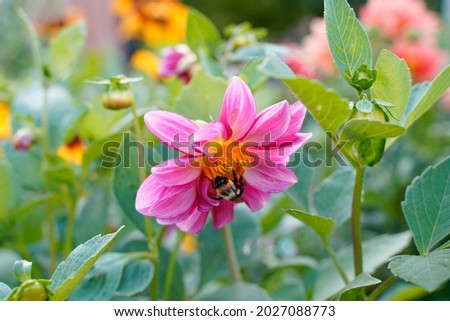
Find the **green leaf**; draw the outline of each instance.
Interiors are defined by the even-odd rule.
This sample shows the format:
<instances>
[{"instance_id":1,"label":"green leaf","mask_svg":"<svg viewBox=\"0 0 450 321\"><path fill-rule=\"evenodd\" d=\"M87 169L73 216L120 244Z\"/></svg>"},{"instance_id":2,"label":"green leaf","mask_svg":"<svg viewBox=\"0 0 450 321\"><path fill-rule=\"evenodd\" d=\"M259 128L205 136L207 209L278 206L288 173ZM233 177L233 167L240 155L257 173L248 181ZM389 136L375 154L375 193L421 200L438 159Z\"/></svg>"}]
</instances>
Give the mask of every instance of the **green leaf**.
<instances>
[{"instance_id":1,"label":"green leaf","mask_svg":"<svg viewBox=\"0 0 450 321\"><path fill-rule=\"evenodd\" d=\"M314 169L310 166L306 166L303 162L299 162L299 164L294 167L290 166L292 163L287 166L300 178L296 184L289 188L286 192L291 199L299 204L302 210L309 211L309 207L310 191L313 183L314 175Z\"/></svg>"},{"instance_id":2,"label":"green leaf","mask_svg":"<svg viewBox=\"0 0 450 321\"><path fill-rule=\"evenodd\" d=\"M146 289L149 285L153 277L154 273L154 264L147 260L134 260L127 264L124 268L122 274L122 278L119 285L117 289L117 294L130 297L141 292Z\"/></svg>"},{"instance_id":3,"label":"green leaf","mask_svg":"<svg viewBox=\"0 0 450 321\"><path fill-rule=\"evenodd\" d=\"M191 119L209 121L212 119L218 119L218 117L222 103L223 97L227 87L227 81L221 78L211 76L202 71L198 71L194 76L188 85L184 87L176 102L176 112L181 114Z\"/></svg>"},{"instance_id":4,"label":"green leaf","mask_svg":"<svg viewBox=\"0 0 450 321\"><path fill-rule=\"evenodd\" d=\"M420 286L431 292L450 278L450 249L445 249L441 250L437 250L432 252L426 256L402 255L396 256L391 259L388 267L392 272L395 275L409 282L411 282Z\"/></svg>"},{"instance_id":5,"label":"green leaf","mask_svg":"<svg viewBox=\"0 0 450 321\"><path fill-rule=\"evenodd\" d=\"M351 119L343 125L342 131L340 135L340 140L360 141L362 140L384 138L402 136L405 132L405 128L401 126L394 124L387 123L383 123L379 121L366 119Z\"/></svg>"},{"instance_id":6,"label":"green leaf","mask_svg":"<svg viewBox=\"0 0 450 321\"><path fill-rule=\"evenodd\" d=\"M202 297L197 300L210 301L270 301L271 299L264 289L255 284L243 283L239 283L220 288L219 290L213 293L203 297Z\"/></svg>"},{"instance_id":7,"label":"green leaf","mask_svg":"<svg viewBox=\"0 0 450 321\"><path fill-rule=\"evenodd\" d=\"M204 15L198 11L191 8L189 12L187 23L186 37L186 41L191 50L199 56L201 50L202 50L209 55L214 55L221 41L220 33L212 22Z\"/></svg>"},{"instance_id":8,"label":"green leaf","mask_svg":"<svg viewBox=\"0 0 450 321\"><path fill-rule=\"evenodd\" d=\"M78 211L75 221L75 226L82 227L84 228L75 228L75 243L79 244L86 241L93 235L99 234L104 232L106 224L108 212L108 207L111 200L107 189L99 187L92 191L83 205Z\"/></svg>"},{"instance_id":9,"label":"green leaf","mask_svg":"<svg viewBox=\"0 0 450 321\"><path fill-rule=\"evenodd\" d=\"M365 113L369 113L372 111L373 107L373 106L372 102L366 99L361 99L363 100L359 100L356 104L356 109L360 111Z\"/></svg>"},{"instance_id":10,"label":"green leaf","mask_svg":"<svg viewBox=\"0 0 450 321\"><path fill-rule=\"evenodd\" d=\"M55 36L50 39L49 48L49 65L51 76L59 79L63 79L67 78L76 66L76 62L80 55L83 49L87 32L85 21L80 21L63 29Z\"/></svg>"},{"instance_id":11,"label":"green leaf","mask_svg":"<svg viewBox=\"0 0 450 321\"><path fill-rule=\"evenodd\" d=\"M380 100L393 104L393 106L390 110L393 115L398 119L401 119L404 113L409 98L411 87L411 78L409 69L405 61L386 49L383 49L378 58L375 68L378 72L376 81L371 88L372 97L375 98L375 101ZM390 123L398 124L401 122L390 116ZM382 102L381 105L385 106Z\"/></svg>"},{"instance_id":12,"label":"green leaf","mask_svg":"<svg viewBox=\"0 0 450 321\"><path fill-rule=\"evenodd\" d=\"M372 51L369 40L365 31L357 19L353 10L345 0L325 0L325 11L324 15L325 19L327 37L331 53L337 68L343 77L349 84L353 85L352 78L357 69L364 64L370 68L372 65Z\"/></svg>"},{"instance_id":13,"label":"green leaf","mask_svg":"<svg viewBox=\"0 0 450 321\"><path fill-rule=\"evenodd\" d=\"M230 273L229 269L221 231L213 229L211 220L208 220L203 230L199 233L198 240L200 257L201 261L200 268L200 287L209 281L224 277L229 277ZM256 243L260 233L260 229L253 215L235 208L235 218L231 224L235 248L240 267L245 267L250 261L251 256L256 250Z\"/></svg>"},{"instance_id":14,"label":"green leaf","mask_svg":"<svg viewBox=\"0 0 450 321\"><path fill-rule=\"evenodd\" d=\"M362 158L367 165L373 167L377 165L382 158L384 153L386 143L386 139L371 139L367 140L362 140L355 143L355 147L357 151L360 158Z\"/></svg>"},{"instance_id":15,"label":"green leaf","mask_svg":"<svg viewBox=\"0 0 450 321\"><path fill-rule=\"evenodd\" d=\"M224 77L224 73L218 61L217 61L212 58L206 53L204 49L201 48L199 51L199 57L202 64L205 69L210 75L220 77Z\"/></svg>"},{"instance_id":16,"label":"green leaf","mask_svg":"<svg viewBox=\"0 0 450 321\"><path fill-rule=\"evenodd\" d=\"M408 246L411 238L409 231L391 235L380 235L368 240L363 241L362 247L363 249L363 271L367 273L373 273L380 266L387 263L388 259ZM324 300L336 293L345 286L335 266L330 258L325 258L319 264L319 268L317 272L316 280L312 297L313 300ZM354 275L353 260L353 250L351 245L340 249L336 253L337 257L343 268L346 275Z\"/></svg>"},{"instance_id":17,"label":"green leaf","mask_svg":"<svg viewBox=\"0 0 450 321\"><path fill-rule=\"evenodd\" d=\"M5 301L9 296L12 292L12 289L4 283L0 282L0 301Z\"/></svg>"},{"instance_id":18,"label":"green leaf","mask_svg":"<svg viewBox=\"0 0 450 321\"><path fill-rule=\"evenodd\" d=\"M231 57L230 60L236 62L248 61L254 59L261 58L265 58L268 53L271 52L281 56L291 53L291 50L285 46L283 46L271 43L258 43L250 45L241 47L236 50Z\"/></svg>"},{"instance_id":19,"label":"green leaf","mask_svg":"<svg viewBox=\"0 0 450 321\"><path fill-rule=\"evenodd\" d=\"M276 54L272 52L269 52L264 59L256 69L266 75L270 77L287 79L290 78L294 78L295 76L293 72L285 62Z\"/></svg>"},{"instance_id":20,"label":"green leaf","mask_svg":"<svg viewBox=\"0 0 450 321\"><path fill-rule=\"evenodd\" d=\"M343 223L350 218L352 194L354 183L355 172L351 170L344 170L342 171L337 171L325 180L323 181L314 194L314 206L318 214L322 216L327 217L335 221L339 225Z\"/></svg>"},{"instance_id":21,"label":"green leaf","mask_svg":"<svg viewBox=\"0 0 450 321\"><path fill-rule=\"evenodd\" d=\"M13 272L13 266L16 261L22 259L20 255L16 252L12 250L8 249L0 248L0 280L8 285L12 287L18 284L16 277Z\"/></svg>"},{"instance_id":22,"label":"green leaf","mask_svg":"<svg viewBox=\"0 0 450 321\"><path fill-rule=\"evenodd\" d=\"M252 91L256 91L258 89L267 81L268 77L257 69L260 65L263 60L263 58L259 58L251 61L244 66L241 70L239 75L251 89Z\"/></svg>"},{"instance_id":23,"label":"green leaf","mask_svg":"<svg viewBox=\"0 0 450 321\"><path fill-rule=\"evenodd\" d=\"M402 122L407 129L410 126L428 110L433 106L444 93L450 85L450 66L448 66L430 83L425 83L425 85L418 84L412 88L420 88L419 94L415 94L411 93L411 97L406 108L405 114L403 115Z\"/></svg>"},{"instance_id":24,"label":"green leaf","mask_svg":"<svg viewBox=\"0 0 450 321\"><path fill-rule=\"evenodd\" d=\"M372 277L370 274L362 272L364 273L359 274L356 278L349 282L346 286L333 296L332 300L344 300L347 298L351 299L350 298L354 291L353 290L377 284L381 282L379 279Z\"/></svg>"},{"instance_id":25,"label":"green leaf","mask_svg":"<svg viewBox=\"0 0 450 321\"><path fill-rule=\"evenodd\" d=\"M47 288L52 292L50 298L52 300L66 300L77 285L78 285L89 270L112 242L123 227L120 227L115 233L111 233L103 236L97 235L85 243L80 245L72 251L65 261L59 264L51 279L53 283Z\"/></svg>"},{"instance_id":26,"label":"green leaf","mask_svg":"<svg viewBox=\"0 0 450 321\"><path fill-rule=\"evenodd\" d=\"M325 132L331 132L335 134L341 123L345 121L350 114L350 110L348 107L348 101L343 99L334 91L326 89L323 85L316 81L301 77L294 79L282 79L286 84L306 107Z\"/></svg>"},{"instance_id":27,"label":"green leaf","mask_svg":"<svg viewBox=\"0 0 450 321\"><path fill-rule=\"evenodd\" d=\"M11 166L7 160L3 158L0 158L0 217L0 221L7 218L12 205L12 187L13 183L12 176L12 170Z\"/></svg>"},{"instance_id":28,"label":"green leaf","mask_svg":"<svg viewBox=\"0 0 450 321\"><path fill-rule=\"evenodd\" d=\"M416 246L420 254L426 254L441 240L445 237L450 234L450 157L448 157L436 165L428 168L423 172L421 176L415 178L412 183L407 189L405 195L405 200L402 204L402 208L408 225L412 232Z\"/></svg>"},{"instance_id":29,"label":"green leaf","mask_svg":"<svg viewBox=\"0 0 450 321\"><path fill-rule=\"evenodd\" d=\"M124 151L125 143L121 143L120 150L121 162L115 166L113 177L113 190L117 201L120 207L123 212L139 230L145 233L145 229L144 216L136 211L135 206L135 200L138 189L141 183L139 178L138 159L138 154L143 151L138 151L137 148L128 148L127 154ZM125 157L127 157L128 165L125 164ZM135 136L130 136L132 141Z\"/></svg>"},{"instance_id":30,"label":"green leaf","mask_svg":"<svg viewBox=\"0 0 450 321\"><path fill-rule=\"evenodd\" d=\"M70 296L70 301L104 301L111 300L119 286L126 261L121 254L115 253L107 253L99 259L79 285L75 289Z\"/></svg>"},{"instance_id":31,"label":"green leaf","mask_svg":"<svg viewBox=\"0 0 450 321\"><path fill-rule=\"evenodd\" d=\"M334 220L316 215L314 215L296 210L288 210L287 212L292 216L296 218L314 230L324 241L328 240L332 233L335 222Z\"/></svg>"}]
</instances>

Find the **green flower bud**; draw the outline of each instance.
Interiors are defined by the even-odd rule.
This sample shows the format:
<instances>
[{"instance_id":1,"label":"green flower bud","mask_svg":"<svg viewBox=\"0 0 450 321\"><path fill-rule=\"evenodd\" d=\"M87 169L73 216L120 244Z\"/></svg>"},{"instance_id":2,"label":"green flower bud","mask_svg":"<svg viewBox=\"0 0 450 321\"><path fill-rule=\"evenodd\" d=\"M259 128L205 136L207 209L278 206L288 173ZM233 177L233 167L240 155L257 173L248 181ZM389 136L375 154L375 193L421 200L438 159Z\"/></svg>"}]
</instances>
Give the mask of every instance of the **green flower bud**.
<instances>
[{"instance_id":1,"label":"green flower bud","mask_svg":"<svg viewBox=\"0 0 450 321\"><path fill-rule=\"evenodd\" d=\"M134 102L134 97L131 89L125 88L119 89L113 88L109 88L103 93L101 98L102 104L105 108L113 110L118 110L130 107Z\"/></svg>"},{"instance_id":2,"label":"green flower bud","mask_svg":"<svg viewBox=\"0 0 450 321\"><path fill-rule=\"evenodd\" d=\"M14 263L14 268L13 266L14 273L17 279L21 282L25 282L31 279L31 277L32 263L28 261L24 260L19 260Z\"/></svg>"},{"instance_id":3,"label":"green flower bud","mask_svg":"<svg viewBox=\"0 0 450 321\"><path fill-rule=\"evenodd\" d=\"M46 289L44 285L38 280L28 280L20 285L18 292L18 296L17 300L20 301L44 301L48 299L48 294Z\"/></svg>"},{"instance_id":4,"label":"green flower bud","mask_svg":"<svg viewBox=\"0 0 450 321\"><path fill-rule=\"evenodd\" d=\"M353 75L352 80L352 86L360 91L369 89L372 86L376 79L377 71L373 69L373 70L368 68L367 65L363 64L357 70Z\"/></svg>"}]
</instances>

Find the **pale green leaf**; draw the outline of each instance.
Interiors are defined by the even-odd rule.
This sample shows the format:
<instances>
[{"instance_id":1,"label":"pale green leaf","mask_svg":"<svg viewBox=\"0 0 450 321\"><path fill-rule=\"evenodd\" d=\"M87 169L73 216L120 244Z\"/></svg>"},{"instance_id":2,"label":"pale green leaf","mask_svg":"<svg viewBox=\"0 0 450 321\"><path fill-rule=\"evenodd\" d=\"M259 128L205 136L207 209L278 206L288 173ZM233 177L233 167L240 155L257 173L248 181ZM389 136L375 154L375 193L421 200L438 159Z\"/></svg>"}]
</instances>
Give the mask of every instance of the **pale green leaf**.
<instances>
[{"instance_id":1,"label":"pale green leaf","mask_svg":"<svg viewBox=\"0 0 450 321\"><path fill-rule=\"evenodd\" d=\"M354 146L358 153L358 156L369 166L374 167L381 160L384 153L386 143L386 139L369 139L365 140L357 141Z\"/></svg>"},{"instance_id":2,"label":"pale green leaf","mask_svg":"<svg viewBox=\"0 0 450 321\"><path fill-rule=\"evenodd\" d=\"M372 102L367 99L362 99L357 102L355 106L358 111L365 113L369 113L372 111L373 107L373 106Z\"/></svg>"},{"instance_id":3,"label":"pale green leaf","mask_svg":"<svg viewBox=\"0 0 450 321\"><path fill-rule=\"evenodd\" d=\"M390 259L389 268L393 274L407 281L418 285L430 291L432 291L445 282L450 278L450 249L445 249L441 250L437 250L432 252L426 256L402 255L396 256Z\"/></svg>"},{"instance_id":4,"label":"pale green leaf","mask_svg":"<svg viewBox=\"0 0 450 321\"><path fill-rule=\"evenodd\" d=\"M63 29L50 39L49 48L49 68L52 76L61 79L67 78L76 66L76 62L80 55L83 49L87 32L85 21L80 21Z\"/></svg>"},{"instance_id":5,"label":"pale green leaf","mask_svg":"<svg viewBox=\"0 0 450 321\"><path fill-rule=\"evenodd\" d=\"M176 102L176 112L194 120L200 120L209 121L212 119L218 119L223 99L227 86L227 81L221 78L211 76L202 71L198 71L194 76L188 85L185 85Z\"/></svg>"},{"instance_id":6,"label":"pale green leaf","mask_svg":"<svg viewBox=\"0 0 450 321\"><path fill-rule=\"evenodd\" d=\"M213 293L203 297L202 297L197 300L210 301L267 301L271 300L271 299L264 289L255 284L245 283L238 283L221 288L217 291Z\"/></svg>"},{"instance_id":7,"label":"pale green leaf","mask_svg":"<svg viewBox=\"0 0 450 321\"><path fill-rule=\"evenodd\" d=\"M204 15L198 11L191 8L189 11L186 34L186 41L191 50L198 55L202 49L206 54L214 55L221 41L220 33L211 21Z\"/></svg>"},{"instance_id":8,"label":"pale green leaf","mask_svg":"<svg viewBox=\"0 0 450 321\"><path fill-rule=\"evenodd\" d=\"M432 107L450 86L450 66L448 66L428 85L419 85L421 89L418 94L410 96L414 99L409 100L405 113L402 119L402 124L407 128L410 126L428 110Z\"/></svg>"},{"instance_id":9,"label":"pale green leaf","mask_svg":"<svg viewBox=\"0 0 450 321\"><path fill-rule=\"evenodd\" d=\"M295 76L293 72L285 62L276 54L272 52L269 52L261 63L257 68L257 70L270 77L287 79L288 78L294 78Z\"/></svg>"},{"instance_id":10,"label":"pale green leaf","mask_svg":"<svg viewBox=\"0 0 450 321\"><path fill-rule=\"evenodd\" d=\"M325 180L323 181L314 194L314 206L318 214L322 216L327 217L335 221L338 225L343 223L350 218L352 194L354 183L355 172L351 170L344 170L342 171L337 171Z\"/></svg>"},{"instance_id":11,"label":"pale green leaf","mask_svg":"<svg viewBox=\"0 0 450 321\"><path fill-rule=\"evenodd\" d=\"M13 182L12 177L12 170L11 166L8 161L4 158L0 158L0 220L6 219L8 215L11 208L12 202L12 186Z\"/></svg>"},{"instance_id":12,"label":"pale green leaf","mask_svg":"<svg viewBox=\"0 0 450 321\"><path fill-rule=\"evenodd\" d=\"M337 68L346 81L352 84L352 78L355 72L360 66L364 64L370 68L372 65L372 51L369 40L365 31L357 19L353 10L345 0L325 0L325 12L324 14L328 41L331 53Z\"/></svg>"},{"instance_id":13,"label":"pale green leaf","mask_svg":"<svg viewBox=\"0 0 450 321\"><path fill-rule=\"evenodd\" d=\"M337 293L334 295L332 300L339 300L343 299L346 295L350 295L350 292L354 292L351 290L353 290L377 284L381 282L379 279L372 277L370 274L362 272L364 273L359 274L356 278L351 281L342 289Z\"/></svg>"},{"instance_id":14,"label":"pale green leaf","mask_svg":"<svg viewBox=\"0 0 450 321\"><path fill-rule=\"evenodd\" d=\"M299 220L311 228L324 240L328 240L332 232L335 222L334 220L316 215L314 215L296 210L288 210L287 212L292 216Z\"/></svg>"},{"instance_id":15,"label":"pale green leaf","mask_svg":"<svg viewBox=\"0 0 450 321\"><path fill-rule=\"evenodd\" d=\"M389 258L401 251L409 245L411 238L409 231L391 235L380 235L368 240L363 241L362 247L363 249L363 271L367 273L373 273L380 266L387 263ZM326 258L320 262L312 297L313 300L324 300L336 293L345 286L336 267L330 258ZM351 245L340 249L336 253L337 257L343 268L346 275L354 275L353 260L353 250Z\"/></svg>"},{"instance_id":16,"label":"pale green leaf","mask_svg":"<svg viewBox=\"0 0 450 321\"><path fill-rule=\"evenodd\" d=\"M247 46L243 46L237 49L233 54L229 60L238 62L242 61L246 61L259 58L264 58L270 52L274 53L281 56L291 53L291 50L285 46L283 46L271 43L259 43L253 44Z\"/></svg>"},{"instance_id":17,"label":"pale green leaf","mask_svg":"<svg viewBox=\"0 0 450 321\"><path fill-rule=\"evenodd\" d=\"M254 91L261 87L266 81L267 81L268 77L257 69L260 65L263 60L263 58L259 58L251 61L244 66L241 70L239 76L239 77L243 79L246 84Z\"/></svg>"},{"instance_id":18,"label":"pale green leaf","mask_svg":"<svg viewBox=\"0 0 450 321\"><path fill-rule=\"evenodd\" d=\"M405 195L405 200L402 204L402 208L407 222L412 232L416 246L420 254L427 254L435 244L450 234L450 156L446 159L434 166L428 168L423 172L421 176L415 178L412 183L407 189Z\"/></svg>"},{"instance_id":19,"label":"pale green leaf","mask_svg":"<svg viewBox=\"0 0 450 321\"><path fill-rule=\"evenodd\" d=\"M0 282L0 301L5 301L9 296L12 292L12 289L4 283Z\"/></svg>"},{"instance_id":20,"label":"pale green leaf","mask_svg":"<svg viewBox=\"0 0 450 321\"><path fill-rule=\"evenodd\" d=\"M387 123L383 123L379 121L366 119L351 119L343 126L342 131L340 135L340 139L343 140L357 141L371 139L375 139L393 137L401 136L405 133L405 129L401 126L393 124Z\"/></svg>"},{"instance_id":21,"label":"pale green leaf","mask_svg":"<svg viewBox=\"0 0 450 321\"><path fill-rule=\"evenodd\" d=\"M378 58L375 67L377 71L377 79L371 88L372 97L377 100L381 100L393 104L392 108L390 108L390 111L398 120L390 116L390 123L399 124L400 120L404 114L409 97L411 88L411 78L408 66L405 61L386 49L383 49ZM385 104L381 103L381 105L386 106Z\"/></svg>"},{"instance_id":22,"label":"pale green leaf","mask_svg":"<svg viewBox=\"0 0 450 321\"><path fill-rule=\"evenodd\" d=\"M51 279L53 283L48 287L51 292L50 300L64 300L68 298L71 293L80 282L90 269L111 243L123 227L121 227L115 232L103 236L97 235L85 243L80 245L71 252L65 261L59 264Z\"/></svg>"},{"instance_id":23,"label":"pale green leaf","mask_svg":"<svg viewBox=\"0 0 450 321\"><path fill-rule=\"evenodd\" d=\"M154 271L154 264L147 260L133 260L125 266L122 272L122 278L119 285L117 289L117 294L125 296L132 296L139 293L146 289L149 285L153 277Z\"/></svg>"},{"instance_id":24,"label":"pale green leaf","mask_svg":"<svg viewBox=\"0 0 450 321\"><path fill-rule=\"evenodd\" d=\"M294 79L282 79L286 84L299 99L303 103L325 132L330 132L335 133L341 123L345 121L350 114L349 104L334 91L326 89L323 85L316 81L301 77Z\"/></svg>"}]
</instances>

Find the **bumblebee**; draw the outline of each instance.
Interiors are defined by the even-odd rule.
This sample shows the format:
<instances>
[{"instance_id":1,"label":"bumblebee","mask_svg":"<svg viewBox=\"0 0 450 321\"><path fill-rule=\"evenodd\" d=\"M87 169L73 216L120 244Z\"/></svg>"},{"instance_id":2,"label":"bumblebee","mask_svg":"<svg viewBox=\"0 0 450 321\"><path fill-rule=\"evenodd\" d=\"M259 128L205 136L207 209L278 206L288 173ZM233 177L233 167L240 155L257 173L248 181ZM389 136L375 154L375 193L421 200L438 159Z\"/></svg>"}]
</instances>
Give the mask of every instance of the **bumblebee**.
<instances>
[{"instance_id":1,"label":"bumblebee","mask_svg":"<svg viewBox=\"0 0 450 321\"><path fill-rule=\"evenodd\" d=\"M221 176L217 176L212 182L212 186L220 197L216 198L217 197L211 197L212 199L219 200L223 199L223 198L236 203L242 203L243 201L242 196L244 192L244 187L243 178L241 177L238 179L234 170L233 171L233 175L234 177L232 181L226 177Z\"/></svg>"}]
</instances>

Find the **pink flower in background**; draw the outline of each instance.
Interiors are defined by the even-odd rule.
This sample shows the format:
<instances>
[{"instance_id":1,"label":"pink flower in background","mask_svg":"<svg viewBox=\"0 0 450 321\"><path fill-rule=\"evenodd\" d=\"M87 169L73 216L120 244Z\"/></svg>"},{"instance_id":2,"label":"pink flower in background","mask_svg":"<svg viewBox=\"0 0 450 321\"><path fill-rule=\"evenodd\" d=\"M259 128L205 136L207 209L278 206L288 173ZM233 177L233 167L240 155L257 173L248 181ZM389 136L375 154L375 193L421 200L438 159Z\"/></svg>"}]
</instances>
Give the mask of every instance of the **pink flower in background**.
<instances>
[{"instance_id":1,"label":"pink flower in background","mask_svg":"<svg viewBox=\"0 0 450 321\"><path fill-rule=\"evenodd\" d=\"M410 69L412 78L414 82L418 82L426 80L430 80L436 76L444 65L447 59L447 55L440 49L426 42L418 41L399 40L393 43L391 51L401 58L405 60Z\"/></svg>"},{"instance_id":2,"label":"pink flower in background","mask_svg":"<svg viewBox=\"0 0 450 321\"><path fill-rule=\"evenodd\" d=\"M310 24L310 33L303 38L300 48L303 57L303 61L309 68L309 69L322 76L336 75L337 71L330 52L326 35L325 22L323 18L314 18Z\"/></svg>"},{"instance_id":3,"label":"pink flower in background","mask_svg":"<svg viewBox=\"0 0 450 321\"><path fill-rule=\"evenodd\" d=\"M316 72L311 65L307 64L304 56L302 52L299 47L294 44L286 44L287 47L291 49L291 53L283 55L282 59L290 68L296 75L300 75L314 79L319 77Z\"/></svg>"},{"instance_id":4,"label":"pink flower in background","mask_svg":"<svg viewBox=\"0 0 450 321\"><path fill-rule=\"evenodd\" d=\"M440 27L440 23L438 15L428 10L424 1L420 0L369 0L361 9L359 13L359 17L362 23L367 27L377 30L383 38L392 40L400 37L405 38L409 38L413 37L422 39L426 41L435 41Z\"/></svg>"},{"instance_id":5,"label":"pink flower in background","mask_svg":"<svg viewBox=\"0 0 450 321\"><path fill-rule=\"evenodd\" d=\"M186 44L179 44L172 47L168 47L162 50L161 57L162 55L161 63L159 69L159 74L164 77L168 77L173 76L178 77L187 83L191 80L192 74L198 66L197 57L190 49Z\"/></svg>"},{"instance_id":6,"label":"pink flower in background","mask_svg":"<svg viewBox=\"0 0 450 321\"><path fill-rule=\"evenodd\" d=\"M20 128L14 135L12 139L13 146L15 150L26 151L30 149L35 141L35 134L32 129L23 127L25 128Z\"/></svg>"},{"instance_id":7,"label":"pink flower in background","mask_svg":"<svg viewBox=\"0 0 450 321\"><path fill-rule=\"evenodd\" d=\"M152 111L147 113L144 118L148 127L159 139L170 147L181 152L182 156L172 159L152 168L152 173L142 184L137 192L136 209L144 215L155 217L159 223L165 225L176 224L180 229L193 233L199 232L203 227L209 213L212 212L212 220L214 228L221 228L234 219L234 205L243 201L253 212L261 209L268 201L272 193L282 192L297 182L297 176L286 166L290 155L296 151L312 134L299 133L307 109L298 102L290 105L284 100L256 114L256 105L250 89L240 78L234 77L227 88L223 101L219 120L202 125L175 113L164 111Z\"/></svg>"}]
</instances>

